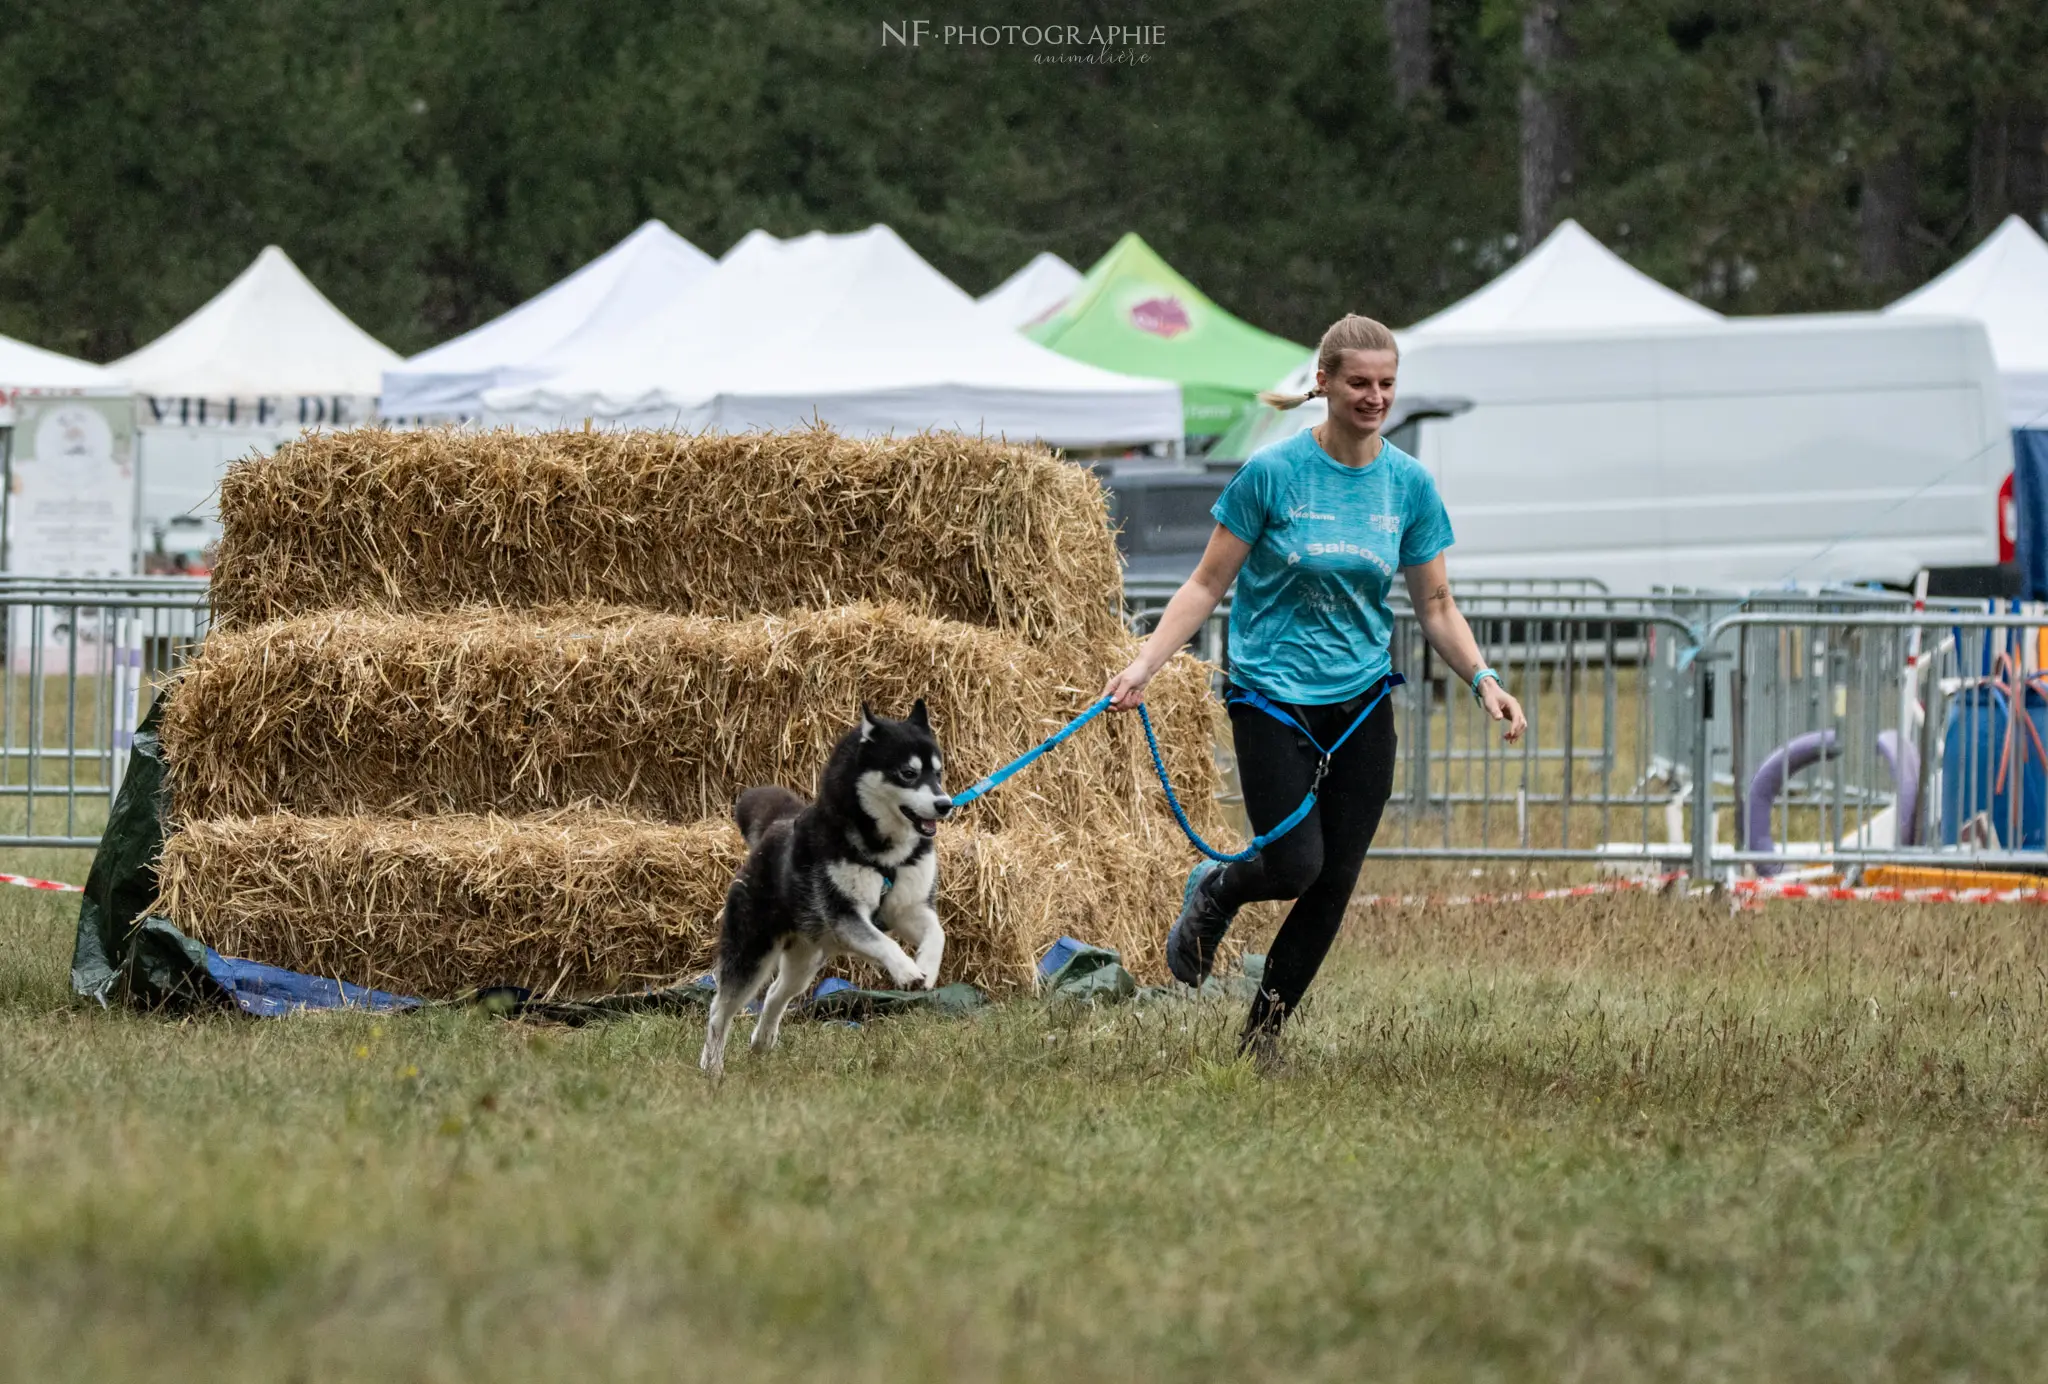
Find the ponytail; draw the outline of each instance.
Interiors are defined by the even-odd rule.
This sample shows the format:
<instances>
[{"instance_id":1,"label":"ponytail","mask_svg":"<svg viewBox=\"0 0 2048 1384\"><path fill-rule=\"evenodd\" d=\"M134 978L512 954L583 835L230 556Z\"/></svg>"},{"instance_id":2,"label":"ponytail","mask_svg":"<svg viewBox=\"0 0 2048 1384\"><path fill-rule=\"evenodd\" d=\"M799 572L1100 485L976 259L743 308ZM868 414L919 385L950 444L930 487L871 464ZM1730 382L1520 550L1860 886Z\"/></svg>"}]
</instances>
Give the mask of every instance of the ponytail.
<instances>
[{"instance_id":1,"label":"ponytail","mask_svg":"<svg viewBox=\"0 0 2048 1384\"><path fill-rule=\"evenodd\" d=\"M1398 361L1398 345L1392 331L1376 320L1356 314L1348 314L1329 327L1321 338L1316 359L1317 368L1325 374L1335 374L1340 367L1343 354L1351 350L1382 350L1394 352ZM1290 410L1327 393L1321 386L1312 386L1306 393L1296 394L1277 391L1263 391L1257 397L1261 403L1278 410Z\"/></svg>"},{"instance_id":2,"label":"ponytail","mask_svg":"<svg viewBox=\"0 0 2048 1384\"><path fill-rule=\"evenodd\" d=\"M1257 396L1258 402L1274 409L1283 411L1295 409L1314 398L1322 397L1325 391L1319 386L1313 386L1305 393L1296 394L1274 391L1261 391Z\"/></svg>"}]
</instances>

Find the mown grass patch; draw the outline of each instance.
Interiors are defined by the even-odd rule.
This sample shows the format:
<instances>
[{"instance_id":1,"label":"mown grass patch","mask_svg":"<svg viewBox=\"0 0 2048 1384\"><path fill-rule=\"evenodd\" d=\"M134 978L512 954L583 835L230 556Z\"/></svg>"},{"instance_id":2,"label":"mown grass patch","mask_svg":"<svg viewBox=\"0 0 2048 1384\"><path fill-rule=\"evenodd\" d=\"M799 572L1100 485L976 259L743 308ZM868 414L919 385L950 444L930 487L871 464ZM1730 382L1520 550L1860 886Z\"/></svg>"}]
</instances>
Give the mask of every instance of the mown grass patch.
<instances>
[{"instance_id":1,"label":"mown grass patch","mask_svg":"<svg viewBox=\"0 0 2048 1384\"><path fill-rule=\"evenodd\" d=\"M1877 1379L2037 1377L2048 1360L2048 1138L2048 984L2033 910L1775 905L1759 912L1653 897L1356 914L1275 1077L1232 1061L1236 1007L1172 1002L1097 1011L1012 1003L975 1019L793 1025L772 1057L734 1051L722 1086L697 1073L698 1022L648 1016L572 1031L444 1011L403 1018L161 1019L73 1007L63 986L76 896L0 892L0 1297L10 1339L0 1369L19 1379L783 1379ZM81 879L84 864L15 857L4 868Z\"/></svg>"}]
</instances>

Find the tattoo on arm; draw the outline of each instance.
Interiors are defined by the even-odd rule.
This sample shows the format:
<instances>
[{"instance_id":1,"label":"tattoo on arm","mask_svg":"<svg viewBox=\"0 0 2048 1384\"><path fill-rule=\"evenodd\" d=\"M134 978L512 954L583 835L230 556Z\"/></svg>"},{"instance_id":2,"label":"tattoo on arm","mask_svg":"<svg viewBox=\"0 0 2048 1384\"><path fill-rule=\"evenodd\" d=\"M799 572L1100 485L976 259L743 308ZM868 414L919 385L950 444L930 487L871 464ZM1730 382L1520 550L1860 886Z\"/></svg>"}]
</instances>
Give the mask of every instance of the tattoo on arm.
<instances>
[{"instance_id":1,"label":"tattoo on arm","mask_svg":"<svg viewBox=\"0 0 2048 1384\"><path fill-rule=\"evenodd\" d=\"M1448 585L1440 582L1429 595L1428 600L1433 604L1441 604L1449 602L1451 598L1451 591Z\"/></svg>"}]
</instances>

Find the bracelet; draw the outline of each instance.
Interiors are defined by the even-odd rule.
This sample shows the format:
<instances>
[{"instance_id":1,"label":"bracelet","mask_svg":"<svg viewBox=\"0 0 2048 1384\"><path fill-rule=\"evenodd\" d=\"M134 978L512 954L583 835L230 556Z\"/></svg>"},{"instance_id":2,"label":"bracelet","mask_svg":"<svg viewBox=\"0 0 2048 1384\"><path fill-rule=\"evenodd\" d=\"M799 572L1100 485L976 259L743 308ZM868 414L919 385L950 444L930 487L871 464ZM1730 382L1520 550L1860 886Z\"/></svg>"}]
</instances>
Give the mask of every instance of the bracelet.
<instances>
[{"instance_id":1,"label":"bracelet","mask_svg":"<svg viewBox=\"0 0 2048 1384\"><path fill-rule=\"evenodd\" d=\"M1481 683L1489 678L1498 684L1501 680L1497 671L1490 667L1482 666L1473 676L1471 682L1471 690L1476 700L1482 700Z\"/></svg>"}]
</instances>

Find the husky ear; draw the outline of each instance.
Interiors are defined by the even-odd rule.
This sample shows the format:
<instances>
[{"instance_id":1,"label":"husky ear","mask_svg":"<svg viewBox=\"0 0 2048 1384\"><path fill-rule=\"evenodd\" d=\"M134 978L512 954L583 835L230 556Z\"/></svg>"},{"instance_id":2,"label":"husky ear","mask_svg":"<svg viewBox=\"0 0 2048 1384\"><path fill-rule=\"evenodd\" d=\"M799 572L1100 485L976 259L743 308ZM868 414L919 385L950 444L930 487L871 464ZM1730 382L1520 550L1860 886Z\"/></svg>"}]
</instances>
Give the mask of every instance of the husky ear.
<instances>
[{"instance_id":1,"label":"husky ear","mask_svg":"<svg viewBox=\"0 0 2048 1384\"><path fill-rule=\"evenodd\" d=\"M860 738L862 742L868 741L871 737L875 728L876 718L867 704L864 701L861 705L861 713L859 726Z\"/></svg>"},{"instance_id":2,"label":"husky ear","mask_svg":"<svg viewBox=\"0 0 2048 1384\"><path fill-rule=\"evenodd\" d=\"M915 702L907 720L912 723L928 730L930 725L925 701L921 698Z\"/></svg>"}]
</instances>

